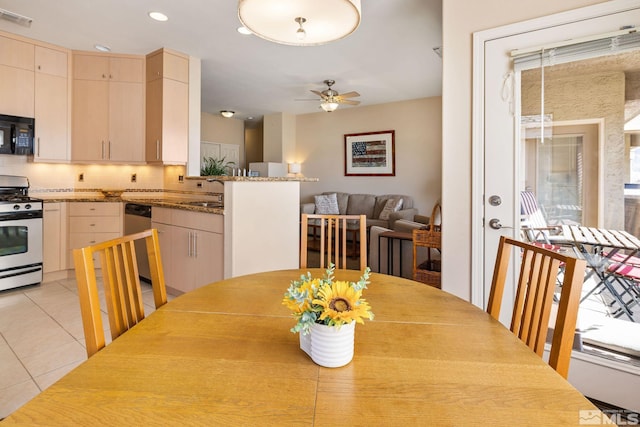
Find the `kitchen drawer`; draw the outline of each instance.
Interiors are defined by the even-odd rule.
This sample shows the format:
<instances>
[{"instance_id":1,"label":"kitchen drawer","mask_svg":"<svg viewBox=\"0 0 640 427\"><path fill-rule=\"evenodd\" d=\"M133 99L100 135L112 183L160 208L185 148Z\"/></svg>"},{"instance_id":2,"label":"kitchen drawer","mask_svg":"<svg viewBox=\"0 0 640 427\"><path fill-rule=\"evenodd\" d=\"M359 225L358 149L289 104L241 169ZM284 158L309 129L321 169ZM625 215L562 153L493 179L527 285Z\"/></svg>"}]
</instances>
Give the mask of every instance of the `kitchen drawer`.
<instances>
[{"instance_id":1,"label":"kitchen drawer","mask_svg":"<svg viewBox=\"0 0 640 427\"><path fill-rule=\"evenodd\" d=\"M79 232L77 233L71 233L69 236L69 246L70 250L84 247L93 245L98 243L120 237L122 235L118 232L107 233L91 232Z\"/></svg>"},{"instance_id":2,"label":"kitchen drawer","mask_svg":"<svg viewBox=\"0 0 640 427\"><path fill-rule=\"evenodd\" d=\"M189 211L185 210L174 209L172 215L172 225L194 229L218 233L223 233L223 215Z\"/></svg>"},{"instance_id":3,"label":"kitchen drawer","mask_svg":"<svg viewBox=\"0 0 640 427\"><path fill-rule=\"evenodd\" d=\"M73 219L72 224L71 233L84 232L90 232L111 233L109 232L119 233L122 227L122 218L115 216L100 216L92 217L88 216L86 217L77 217Z\"/></svg>"},{"instance_id":4,"label":"kitchen drawer","mask_svg":"<svg viewBox=\"0 0 640 427\"><path fill-rule=\"evenodd\" d=\"M69 216L121 216L123 209L123 204L118 202L117 203L105 202L74 202L69 204Z\"/></svg>"}]
</instances>

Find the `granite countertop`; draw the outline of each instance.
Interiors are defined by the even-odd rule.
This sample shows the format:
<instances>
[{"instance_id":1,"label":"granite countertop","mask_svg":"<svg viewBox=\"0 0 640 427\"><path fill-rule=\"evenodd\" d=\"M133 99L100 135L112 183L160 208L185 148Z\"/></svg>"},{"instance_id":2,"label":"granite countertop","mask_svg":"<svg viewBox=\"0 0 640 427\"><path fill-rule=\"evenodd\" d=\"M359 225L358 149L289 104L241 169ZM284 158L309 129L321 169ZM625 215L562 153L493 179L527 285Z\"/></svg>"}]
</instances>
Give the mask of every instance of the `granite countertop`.
<instances>
[{"instance_id":1,"label":"granite countertop","mask_svg":"<svg viewBox=\"0 0 640 427\"><path fill-rule=\"evenodd\" d=\"M200 212L224 215L224 208L217 207L199 206L192 204L194 203L215 202L210 198L203 197L199 198L173 197L168 196L153 198L123 195L119 197L106 197L99 193L83 192L50 192L33 194L33 196L42 199L44 203L73 202L105 202L126 203L128 202L141 204L149 206L163 207Z\"/></svg>"},{"instance_id":2,"label":"granite countertop","mask_svg":"<svg viewBox=\"0 0 640 427\"><path fill-rule=\"evenodd\" d=\"M239 176L198 176L190 177L188 176L184 179L191 180L203 180L211 182L216 181L222 182L227 181L244 181L267 182L291 181L294 182L319 182L319 178L314 178L299 176L301 177L261 177Z\"/></svg>"}]
</instances>

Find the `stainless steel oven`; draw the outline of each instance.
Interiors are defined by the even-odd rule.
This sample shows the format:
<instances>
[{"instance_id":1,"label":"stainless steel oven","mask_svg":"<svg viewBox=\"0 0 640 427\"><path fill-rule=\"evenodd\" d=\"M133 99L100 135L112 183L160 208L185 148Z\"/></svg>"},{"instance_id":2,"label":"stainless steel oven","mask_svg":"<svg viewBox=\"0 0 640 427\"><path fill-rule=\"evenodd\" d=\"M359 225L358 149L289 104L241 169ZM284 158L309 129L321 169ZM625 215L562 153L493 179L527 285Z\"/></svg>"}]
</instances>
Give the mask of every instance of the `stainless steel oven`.
<instances>
[{"instance_id":1,"label":"stainless steel oven","mask_svg":"<svg viewBox=\"0 0 640 427\"><path fill-rule=\"evenodd\" d=\"M36 284L42 282L43 256L43 216L42 201L28 196L28 180L24 177L0 175L0 291L21 286Z\"/></svg>"}]
</instances>

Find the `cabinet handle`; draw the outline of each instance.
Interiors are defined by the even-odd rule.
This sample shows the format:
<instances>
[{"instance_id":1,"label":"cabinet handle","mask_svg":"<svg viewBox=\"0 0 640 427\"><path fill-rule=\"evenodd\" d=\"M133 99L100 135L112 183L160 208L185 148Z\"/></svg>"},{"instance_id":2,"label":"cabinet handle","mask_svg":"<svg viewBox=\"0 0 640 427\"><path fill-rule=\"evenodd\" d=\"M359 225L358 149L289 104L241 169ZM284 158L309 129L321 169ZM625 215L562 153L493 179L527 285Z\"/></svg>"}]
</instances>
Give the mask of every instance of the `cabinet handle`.
<instances>
[{"instance_id":1,"label":"cabinet handle","mask_svg":"<svg viewBox=\"0 0 640 427\"><path fill-rule=\"evenodd\" d=\"M194 258L197 258L198 256L198 246L197 239L198 241L198 236L197 232L193 232L194 238L194 246L193 253Z\"/></svg>"},{"instance_id":2,"label":"cabinet handle","mask_svg":"<svg viewBox=\"0 0 640 427\"><path fill-rule=\"evenodd\" d=\"M156 160L159 160L160 158L160 142L158 138L156 141Z\"/></svg>"},{"instance_id":3,"label":"cabinet handle","mask_svg":"<svg viewBox=\"0 0 640 427\"><path fill-rule=\"evenodd\" d=\"M102 77L103 79L107 77L106 76L105 74L102 74Z\"/></svg>"},{"instance_id":4,"label":"cabinet handle","mask_svg":"<svg viewBox=\"0 0 640 427\"><path fill-rule=\"evenodd\" d=\"M40 137L38 137L37 140L37 156L40 157Z\"/></svg>"},{"instance_id":5,"label":"cabinet handle","mask_svg":"<svg viewBox=\"0 0 640 427\"><path fill-rule=\"evenodd\" d=\"M103 141L100 143L102 144L101 159L105 159L105 142Z\"/></svg>"},{"instance_id":6,"label":"cabinet handle","mask_svg":"<svg viewBox=\"0 0 640 427\"><path fill-rule=\"evenodd\" d=\"M192 248L192 235L191 231L189 231L188 238L188 257L190 257L193 255L191 254Z\"/></svg>"},{"instance_id":7,"label":"cabinet handle","mask_svg":"<svg viewBox=\"0 0 640 427\"><path fill-rule=\"evenodd\" d=\"M111 159L112 158L111 151L111 142L109 139L108 144L108 159Z\"/></svg>"},{"instance_id":8,"label":"cabinet handle","mask_svg":"<svg viewBox=\"0 0 640 427\"><path fill-rule=\"evenodd\" d=\"M37 68L39 70L41 70L41 66L39 64Z\"/></svg>"}]
</instances>

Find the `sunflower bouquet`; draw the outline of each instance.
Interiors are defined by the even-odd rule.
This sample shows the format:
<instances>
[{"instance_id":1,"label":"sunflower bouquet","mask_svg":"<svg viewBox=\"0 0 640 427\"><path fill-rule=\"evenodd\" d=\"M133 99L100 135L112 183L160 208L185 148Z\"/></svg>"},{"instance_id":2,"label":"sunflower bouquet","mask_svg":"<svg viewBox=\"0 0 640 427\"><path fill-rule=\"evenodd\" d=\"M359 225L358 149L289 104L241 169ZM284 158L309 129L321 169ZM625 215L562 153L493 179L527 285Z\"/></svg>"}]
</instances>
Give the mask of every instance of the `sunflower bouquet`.
<instances>
[{"instance_id":1,"label":"sunflower bouquet","mask_svg":"<svg viewBox=\"0 0 640 427\"><path fill-rule=\"evenodd\" d=\"M312 324L317 323L332 326L341 326L353 321L364 324L364 317L372 320L374 316L369 305L362 297L362 291L367 288L370 271L368 266L358 282L336 281L334 276L335 266L331 264L322 278L312 278L310 273L301 276L299 280L292 281L284 296L282 303L292 311L297 321L296 325L290 331L308 334Z\"/></svg>"}]
</instances>

